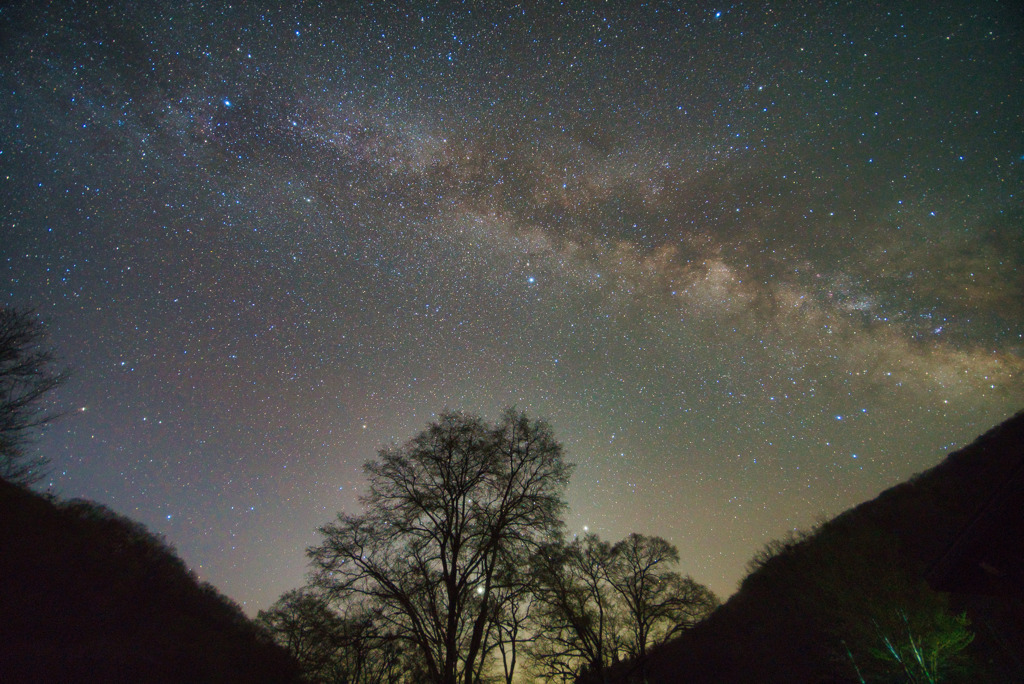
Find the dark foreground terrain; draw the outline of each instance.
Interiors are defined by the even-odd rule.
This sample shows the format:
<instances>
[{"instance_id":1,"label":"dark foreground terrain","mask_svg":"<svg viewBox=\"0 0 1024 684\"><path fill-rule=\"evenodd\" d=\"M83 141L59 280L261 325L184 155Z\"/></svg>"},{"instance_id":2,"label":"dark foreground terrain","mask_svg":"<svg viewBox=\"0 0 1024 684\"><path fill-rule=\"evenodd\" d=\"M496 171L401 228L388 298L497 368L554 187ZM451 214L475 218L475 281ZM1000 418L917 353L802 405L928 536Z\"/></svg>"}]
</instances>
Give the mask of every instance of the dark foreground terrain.
<instances>
[{"instance_id":1,"label":"dark foreground terrain","mask_svg":"<svg viewBox=\"0 0 1024 684\"><path fill-rule=\"evenodd\" d=\"M704 623L653 653L643 673L638 663L622 664L610 682L641 681L644 673L651 684L678 682L884 682L927 681L913 653L921 655L938 682L1024 682L1024 416L1022 412L953 454L937 466L836 517L810 533L774 542L751 561L751 571L736 594ZM904 656L902 665L892 654Z\"/></svg>"},{"instance_id":2,"label":"dark foreground terrain","mask_svg":"<svg viewBox=\"0 0 1024 684\"><path fill-rule=\"evenodd\" d=\"M296 682L297 665L244 615L238 607L208 584L200 583L169 546L139 524L94 503L81 501L59 502L0 481L0 682Z\"/></svg>"}]
</instances>

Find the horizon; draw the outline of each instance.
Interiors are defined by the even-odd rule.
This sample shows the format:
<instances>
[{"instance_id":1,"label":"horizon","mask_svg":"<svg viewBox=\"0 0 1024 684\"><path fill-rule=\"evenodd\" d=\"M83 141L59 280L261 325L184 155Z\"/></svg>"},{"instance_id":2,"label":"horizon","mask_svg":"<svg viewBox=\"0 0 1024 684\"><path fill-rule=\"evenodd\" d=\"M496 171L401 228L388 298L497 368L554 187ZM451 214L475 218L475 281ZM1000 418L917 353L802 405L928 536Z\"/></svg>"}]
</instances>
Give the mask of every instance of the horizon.
<instances>
[{"instance_id":1,"label":"horizon","mask_svg":"<svg viewBox=\"0 0 1024 684\"><path fill-rule=\"evenodd\" d=\"M73 377L53 398L68 414L37 440L53 471L37 488L95 500L167 537L191 569L253 614L302 582L317 527L360 507L361 466L385 445L405 442L445 409L494 418L508 405L548 421L576 470L568 489L567 534L588 530L614 542L632 532L664 537L680 549L680 569L727 599L764 543L833 516L922 471L1024 408L1024 77L1024 18L1008 4L990 0L970 7L796 3L783 9L706 3L523 8L509 3L373 9L136 7L126 2L84 13L71 2L1 11L3 114L0 122L5 304L36 309Z\"/></svg>"}]
</instances>

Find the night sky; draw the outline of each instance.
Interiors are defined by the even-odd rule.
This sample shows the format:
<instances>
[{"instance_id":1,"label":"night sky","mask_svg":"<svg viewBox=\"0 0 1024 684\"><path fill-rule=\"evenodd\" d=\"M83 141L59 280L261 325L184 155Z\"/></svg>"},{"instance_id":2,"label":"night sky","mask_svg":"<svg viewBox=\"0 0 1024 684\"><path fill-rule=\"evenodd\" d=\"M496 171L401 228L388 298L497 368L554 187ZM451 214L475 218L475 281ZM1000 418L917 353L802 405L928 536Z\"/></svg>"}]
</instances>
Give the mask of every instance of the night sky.
<instances>
[{"instance_id":1,"label":"night sky","mask_svg":"<svg viewBox=\"0 0 1024 684\"><path fill-rule=\"evenodd\" d=\"M930 466L1024 406L1024 17L1018 2L854 2L724 3L329 3L257 8L257 3L7 3L0 12L0 303L36 308L74 378L54 399L68 414L37 441L54 466L42 488L99 501L165 535L195 571L253 613L304 580L306 548L338 510L358 512L362 465L382 446L407 440L447 407L495 418L510 404L549 421L577 468L568 491L570 534L587 528L612 541L633 531L664 536L680 548L683 570L724 596L733 592L748 560L766 541L833 515Z\"/></svg>"}]
</instances>

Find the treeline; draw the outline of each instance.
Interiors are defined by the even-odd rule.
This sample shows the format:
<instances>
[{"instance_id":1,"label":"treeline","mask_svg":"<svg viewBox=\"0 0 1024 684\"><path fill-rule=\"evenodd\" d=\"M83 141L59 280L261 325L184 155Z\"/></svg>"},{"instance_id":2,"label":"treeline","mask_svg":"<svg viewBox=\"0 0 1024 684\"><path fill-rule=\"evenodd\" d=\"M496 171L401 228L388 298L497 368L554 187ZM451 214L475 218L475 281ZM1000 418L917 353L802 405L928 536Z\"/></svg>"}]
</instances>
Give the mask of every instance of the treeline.
<instances>
[{"instance_id":1,"label":"treeline","mask_svg":"<svg viewBox=\"0 0 1024 684\"><path fill-rule=\"evenodd\" d=\"M1024 682L1024 503L1024 416L1022 412L947 458L943 463L818 526L815 530L771 542L753 557L739 590L706 621L648 655L648 684L737 682L763 684L770 682ZM616 669L604 678L587 678L585 682L621 684L635 681L628 671Z\"/></svg>"},{"instance_id":2,"label":"treeline","mask_svg":"<svg viewBox=\"0 0 1024 684\"><path fill-rule=\"evenodd\" d=\"M627 659L642 671L648 650L698 623L719 604L715 596L704 586L674 570L679 560L677 549L663 539L634 534L614 545L593 535L569 539L563 536L564 491L572 470L546 424L511 409L493 426L472 415L447 413L402 447L383 450L366 468L369 486L362 515L343 514L320 530L324 541L308 551L313 570L310 586L289 592L257 618L301 663L305 678L313 682L470 684L497 680L511 683L519 672L549 681L571 682L586 674L599 676L614 664Z\"/></svg>"},{"instance_id":3,"label":"treeline","mask_svg":"<svg viewBox=\"0 0 1024 684\"><path fill-rule=\"evenodd\" d=\"M510 409L494 426L467 414L447 413L403 447L383 450L366 468L369 488L363 515L342 515L321 530L324 542L308 551L314 572L311 586L287 593L257 620L266 630L248 621L237 606L192 575L171 548L140 525L92 502L49 502L24 488L45 476L47 464L28 449L33 437L54 418L41 400L66 379L46 345L45 331L31 312L0 307L0 573L0 645L0 678L24 681L292 681L297 660L307 681L356 683L419 682L472 684L499 679L511 682L525 662L530 674L568 682L585 673L599 674L624 658L643 664L648 649L698 622L718 604L709 589L673 571L679 553L663 539L633 534L614 546L592 535L567 541L563 535L564 491L572 471L548 426Z\"/></svg>"},{"instance_id":4,"label":"treeline","mask_svg":"<svg viewBox=\"0 0 1024 684\"><path fill-rule=\"evenodd\" d=\"M247 617L236 604L208 584L199 581L161 537L152 534L145 527L98 504L81 500L62 502L0 480L0 680L7 682L299 682L299 671L290 655Z\"/></svg>"},{"instance_id":5,"label":"treeline","mask_svg":"<svg viewBox=\"0 0 1024 684\"><path fill-rule=\"evenodd\" d=\"M48 463L31 449L33 440L60 413L50 409L43 400L68 377L47 345L45 329L31 311L0 306L0 682L252 682L283 683L299 681L299 670L293 658L226 597L196 577L163 539L149 532L144 526L91 501L64 501L34 493L27 488L45 477Z\"/></svg>"},{"instance_id":6,"label":"treeline","mask_svg":"<svg viewBox=\"0 0 1024 684\"><path fill-rule=\"evenodd\" d=\"M677 682L676 672L687 672L687 682L844 682L865 684L869 682L945 682L1014 681L981 677L980 661L971 650L977 630L965 610L953 602L949 594L932 588L925 578L927 566L906 555L898 538L889 531L845 518L768 544L749 562L749 573L736 593L714 616L679 640L665 645L649 658L645 681L654 684ZM584 678L584 684L624 684L636 681L628 671L613 670L607 678Z\"/></svg>"},{"instance_id":7,"label":"treeline","mask_svg":"<svg viewBox=\"0 0 1024 684\"><path fill-rule=\"evenodd\" d=\"M0 307L0 665L2 681L288 682L473 684L528 679L583 684L698 682L857 682L1024 681L1024 638L1024 510L1024 412L929 471L805 534L770 543L753 559L739 590L723 607L705 586L677 572L678 551L662 538L633 534L615 544L593 535L566 538L564 491L572 471L547 425L510 409L495 425L463 413L446 413L405 445L384 450L365 467L369 486L362 515L343 514L321 529L322 542L308 550L312 568L310 585L287 593L253 623L231 601L194 576L166 543L141 525L89 501L62 502L27 490L46 473L46 463L29 449L33 436L55 417L40 401L66 378L44 346L44 332L32 313Z\"/></svg>"}]
</instances>

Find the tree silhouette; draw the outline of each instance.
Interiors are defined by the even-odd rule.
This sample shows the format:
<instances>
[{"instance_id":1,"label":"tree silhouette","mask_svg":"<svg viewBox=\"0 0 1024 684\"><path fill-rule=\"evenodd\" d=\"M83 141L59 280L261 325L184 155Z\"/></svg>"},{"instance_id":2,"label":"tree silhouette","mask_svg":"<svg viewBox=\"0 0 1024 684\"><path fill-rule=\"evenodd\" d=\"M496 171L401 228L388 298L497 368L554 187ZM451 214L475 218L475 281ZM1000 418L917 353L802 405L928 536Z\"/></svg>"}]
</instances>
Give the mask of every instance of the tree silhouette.
<instances>
[{"instance_id":1,"label":"tree silhouette","mask_svg":"<svg viewBox=\"0 0 1024 684\"><path fill-rule=\"evenodd\" d=\"M269 609L259 612L256 621L273 635L278 644L286 648L299 662L305 680L322 684L398 684L409 680L411 673L407 656L396 646L393 635L380 631L372 611L356 603L346 606L345 614L334 611L327 598L308 588L288 591Z\"/></svg>"},{"instance_id":2,"label":"tree silhouette","mask_svg":"<svg viewBox=\"0 0 1024 684\"><path fill-rule=\"evenodd\" d=\"M711 591L688 576L683 577L669 568L679 562L678 550L663 538L633 533L612 548L613 561L608 570L609 583L618 595L626 616L625 623L629 635L624 641L628 655L636 660L643 671L649 646L664 642L708 616L718 606L718 600Z\"/></svg>"},{"instance_id":3,"label":"tree silhouette","mask_svg":"<svg viewBox=\"0 0 1024 684\"><path fill-rule=\"evenodd\" d=\"M538 676L571 682L583 674L603 682L608 667L624 656L631 658L643 678L648 648L666 641L708 616L718 605L718 600L708 588L672 570L679 558L677 549L663 538L632 534L614 546L590 534L567 543L559 541L546 546L534 556L535 599L538 604L534 610L536 634L531 650Z\"/></svg>"},{"instance_id":4,"label":"tree silhouette","mask_svg":"<svg viewBox=\"0 0 1024 684\"><path fill-rule=\"evenodd\" d=\"M265 611L259 611L256 621L274 635L276 641L287 649L299 662L306 677L315 681L323 680L322 673L328 670L340 644L341 618L328 607L325 600L309 591L293 590L285 593L275 604Z\"/></svg>"},{"instance_id":5,"label":"tree silhouette","mask_svg":"<svg viewBox=\"0 0 1024 684\"><path fill-rule=\"evenodd\" d=\"M513 563L507 563L496 575L493 592L493 634L490 638L493 649L500 657L505 684L513 683L522 650L521 645L529 643L532 638L529 628L533 606L533 578L527 573L522 572L522 558Z\"/></svg>"},{"instance_id":6,"label":"tree silhouette","mask_svg":"<svg viewBox=\"0 0 1024 684\"><path fill-rule=\"evenodd\" d=\"M402 447L382 450L377 460L366 464L370 492L362 500L366 511L361 515L339 514L337 521L322 528L323 543L308 550L316 574L313 582L337 602L361 596L373 603L382 624L415 651L422 662L424 679L439 684L473 684L480 680L500 609L495 611L504 574L523 567L533 548L556 535L561 525L560 516L565 506L562 496L571 471L548 426L511 409L493 426L472 415L447 413Z\"/></svg>"},{"instance_id":7,"label":"tree silhouette","mask_svg":"<svg viewBox=\"0 0 1024 684\"><path fill-rule=\"evenodd\" d=\"M581 674L588 673L600 677L608 665L618 660L621 645L617 611L607 578L612 559L612 546L593 533L567 543L555 542L544 547L534 557L535 594L538 605L535 615L536 636L530 650L537 675L547 680L574 681Z\"/></svg>"},{"instance_id":8,"label":"tree silhouette","mask_svg":"<svg viewBox=\"0 0 1024 684\"><path fill-rule=\"evenodd\" d=\"M0 309L0 477L16 484L26 485L33 484L44 477L47 462L44 458L31 456L28 450L33 434L56 417L43 406L43 397L64 382L67 374L53 369L54 355L46 346L46 334L42 325L28 311L6 306Z\"/></svg>"}]
</instances>

